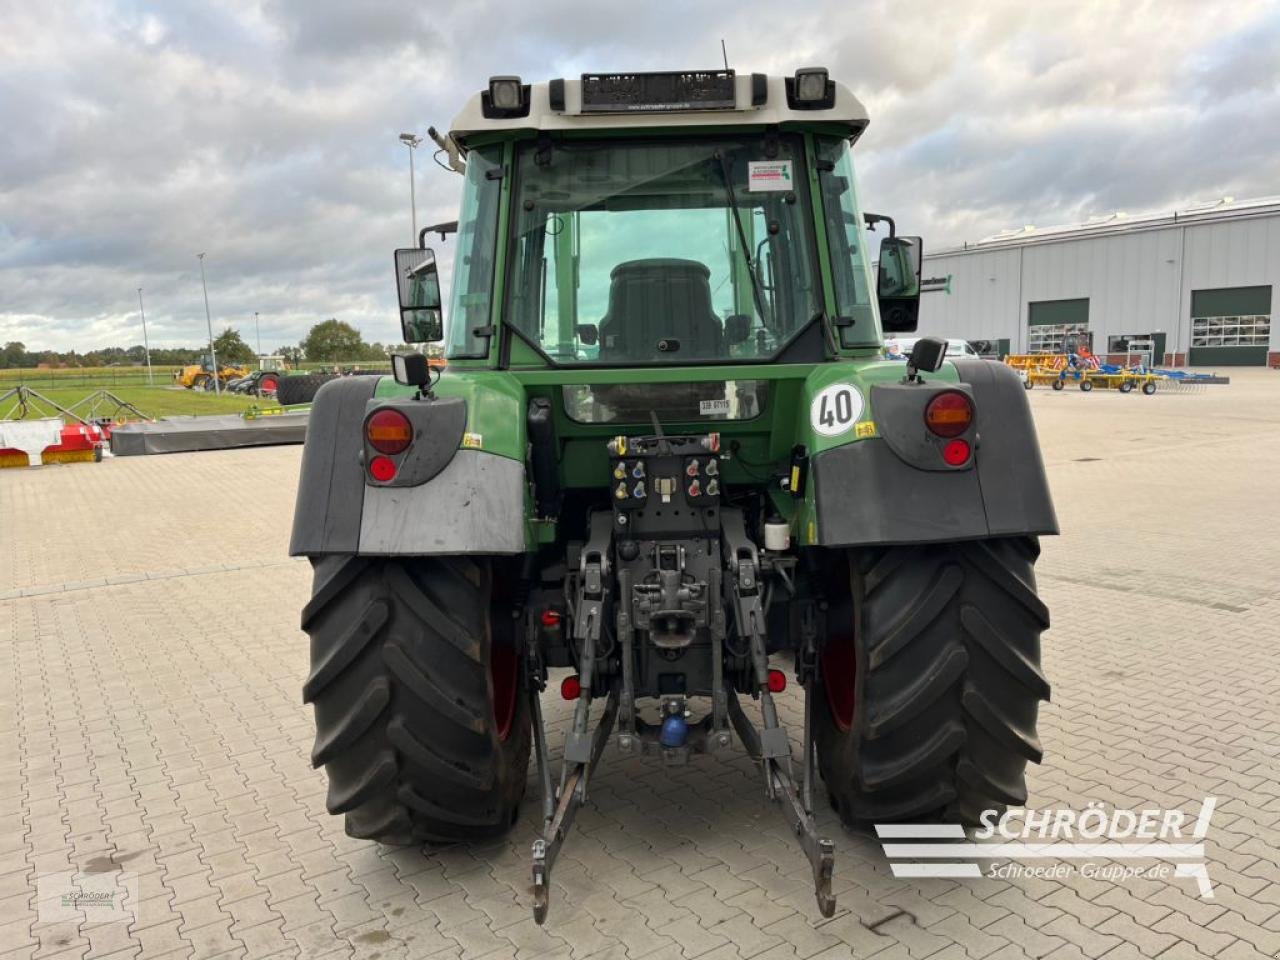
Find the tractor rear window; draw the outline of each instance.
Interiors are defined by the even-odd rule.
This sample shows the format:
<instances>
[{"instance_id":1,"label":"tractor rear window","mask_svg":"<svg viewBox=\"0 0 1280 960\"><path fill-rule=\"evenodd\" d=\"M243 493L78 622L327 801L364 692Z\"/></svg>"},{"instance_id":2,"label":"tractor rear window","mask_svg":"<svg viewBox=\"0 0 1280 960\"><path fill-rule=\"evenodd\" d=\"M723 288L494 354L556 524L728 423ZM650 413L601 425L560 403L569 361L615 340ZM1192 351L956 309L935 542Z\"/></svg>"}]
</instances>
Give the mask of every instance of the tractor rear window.
<instances>
[{"instance_id":1,"label":"tractor rear window","mask_svg":"<svg viewBox=\"0 0 1280 960\"><path fill-rule=\"evenodd\" d=\"M799 137L782 136L767 156L763 138L558 143L522 146L516 162L513 264L508 289L507 320L556 364L642 365L756 361L772 357L822 311L805 183L803 147Z\"/></svg>"},{"instance_id":2,"label":"tractor rear window","mask_svg":"<svg viewBox=\"0 0 1280 960\"><path fill-rule=\"evenodd\" d=\"M570 419L584 423L651 423L654 415L662 423L748 420L757 417L764 410L768 393L768 381L760 380L720 381L643 384L602 384L562 386L565 409Z\"/></svg>"}]
</instances>

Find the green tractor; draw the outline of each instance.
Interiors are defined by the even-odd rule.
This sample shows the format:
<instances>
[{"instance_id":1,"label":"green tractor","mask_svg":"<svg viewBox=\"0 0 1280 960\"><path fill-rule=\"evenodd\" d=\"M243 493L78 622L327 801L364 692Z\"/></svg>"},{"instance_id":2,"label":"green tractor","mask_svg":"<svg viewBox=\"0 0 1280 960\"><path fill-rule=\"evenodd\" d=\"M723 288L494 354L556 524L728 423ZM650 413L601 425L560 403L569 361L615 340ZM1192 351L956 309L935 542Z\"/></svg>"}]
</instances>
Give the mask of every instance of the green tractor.
<instances>
[{"instance_id":1,"label":"green tractor","mask_svg":"<svg viewBox=\"0 0 1280 960\"><path fill-rule=\"evenodd\" d=\"M444 341L445 368L412 351L394 356L394 376L334 379L314 397L290 550L314 564L314 594L302 613L313 665L304 690L318 726L312 761L328 773L327 804L351 836L391 843L481 841L504 835L517 819L534 755L544 830L531 849L535 919L546 919L550 873L606 747L679 765L695 754L747 749L811 864L820 912L832 915L833 843L815 828L813 794L822 788L846 824L934 820L973 822L984 810L1026 802L1025 765L1042 757L1035 721L1050 688L1040 666L1040 636L1049 619L1034 582L1039 537L1058 530L1024 390L1012 369L981 359L945 359L945 341L922 337L905 364L883 358L883 337L916 329L922 242L859 206L850 151L869 122L861 102L817 67L783 78L721 70L652 74L596 74L535 84L498 76L468 103L447 134L430 133L464 183L459 221L430 227L394 259L406 342ZM573 709L559 771L553 773L540 698L554 667ZM428 233L455 237L447 310ZM804 722L785 728L777 700L792 674ZM887 227L873 265L868 232Z\"/></svg>"}]
</instances>

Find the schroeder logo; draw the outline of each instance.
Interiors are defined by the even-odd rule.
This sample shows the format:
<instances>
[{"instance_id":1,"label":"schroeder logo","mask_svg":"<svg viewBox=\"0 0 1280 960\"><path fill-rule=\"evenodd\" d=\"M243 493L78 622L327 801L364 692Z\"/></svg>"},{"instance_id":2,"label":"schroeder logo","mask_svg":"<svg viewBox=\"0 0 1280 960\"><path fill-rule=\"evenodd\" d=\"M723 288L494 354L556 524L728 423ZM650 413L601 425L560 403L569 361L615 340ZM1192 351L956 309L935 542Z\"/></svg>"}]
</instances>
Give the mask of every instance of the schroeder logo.
<instances>
[{"instance_id":1,"label":"schroeder logo","mask_svg":"<svg viewBox=\"0 0 1280 960\"><path fill-rule=\"evenodd\" d=\"M40 923L54 923L68 921L77 921L94 924L118 921L135 922L139 895L139 874L116 870L104 872L66 872L43 874L37 877L37 912Z\"/></svg>"},{"instance_id":2,"label":"schroeder logo","mask_svg":"<svg viewBox=\"0 0 1280 960\"><path fill-rule=\"evenodd\" d=\"M1154 879L1195 878L1201 898L1213 898L1203 843L1217 799L1207 796L1194 820L1182 811L1151 808L1138 810L1108 809L1096 802L1084 810L1011 808L1004 812L985 810L970 839L959 824L876 824L876 830L895 877L1002 878L1032 877L1061 880L1078 872L1081 876L1118 882L1135 878ZM1046 864L1023 861L1051 861Z\"/></svg>"}]
</instances>

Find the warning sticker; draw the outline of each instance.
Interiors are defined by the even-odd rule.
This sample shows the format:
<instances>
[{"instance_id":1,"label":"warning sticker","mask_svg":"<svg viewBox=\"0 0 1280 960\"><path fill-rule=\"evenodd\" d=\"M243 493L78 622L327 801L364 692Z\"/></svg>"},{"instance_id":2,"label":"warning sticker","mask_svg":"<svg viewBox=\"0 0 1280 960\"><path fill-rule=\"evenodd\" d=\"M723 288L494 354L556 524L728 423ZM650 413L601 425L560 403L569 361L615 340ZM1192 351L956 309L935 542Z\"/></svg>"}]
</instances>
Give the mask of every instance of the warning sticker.
<instances>
[{"instance_id":1,"label":"warning sticker","mask_svg":"<svg viewBox=\"0 0 1280 960\"><path fill-rule=\"evenodd\" d=\"M876 427L874 421L864 421L855 424L855 436L860 439L870 438L876 436Z\"/></svg>"},{"instance_id":2,"label":"warning sticker","mask_svg":"<svg viewBox=\"0 0 1280 960\"><path fill-rule=\"evenodd\" d=\"M748 189L752 192L794 190L793 165L790 159L780 161L748 161Z\"/></svg>"},{"instance_id":3,"label":"warning sticker","mask_svg":"<svg viewBox=\"0 0 1280 960\"><path fill-rule=\"evenodd\" d=\"M481 449L483 441L481 433L465 432L462 441L462 447L468 449Z\"/></svg>"},{"instance_id":4,"label":"warning sticker","mask_svg":"<svg viewBox=\"0 0 1280 960\"><path fill-rule=\"evenodd\" d=\"M699 408L701 416L721 416L730 414L730 401L726 398L708 399L699 401Z\"/></svg>"}]
</instances>

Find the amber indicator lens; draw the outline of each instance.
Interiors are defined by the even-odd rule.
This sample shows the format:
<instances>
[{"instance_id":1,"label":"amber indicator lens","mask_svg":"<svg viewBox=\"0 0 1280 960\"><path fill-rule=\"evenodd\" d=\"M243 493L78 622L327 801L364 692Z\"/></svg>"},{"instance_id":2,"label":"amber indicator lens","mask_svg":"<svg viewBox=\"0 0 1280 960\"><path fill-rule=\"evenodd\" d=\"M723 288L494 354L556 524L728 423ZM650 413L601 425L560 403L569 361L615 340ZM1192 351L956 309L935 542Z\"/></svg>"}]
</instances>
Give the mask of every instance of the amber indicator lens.
<instances>
[{"instance_id":1,"label":"amber indicator lens","mask_svg":"<svg viewBox=\"0 0 1280 960\"><path fill-rule=\"evenodd\" d=\"M937 436L947 438L957 437L970 427L973 417L973 406L967 395L958 391L945 391L934 397L927 405L925 411L925 423L929 430Z\"/></svg>"},{"instance_id":2,"label":"amber indicator lens","mask_svg":"<svg viewBox=\"0 0 1280 960\"><path fill-rule=\"evenodd\" d=\"M404 414L392 409L382 409L373 413L366 422L365 430L369 444L380 453L391 455L400 454L409 447L413 437L413 429L411 423Z\"/></svg>"}]
</instances>

